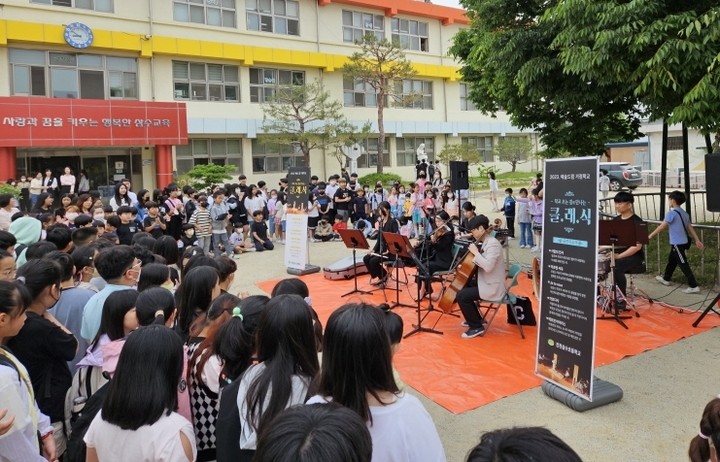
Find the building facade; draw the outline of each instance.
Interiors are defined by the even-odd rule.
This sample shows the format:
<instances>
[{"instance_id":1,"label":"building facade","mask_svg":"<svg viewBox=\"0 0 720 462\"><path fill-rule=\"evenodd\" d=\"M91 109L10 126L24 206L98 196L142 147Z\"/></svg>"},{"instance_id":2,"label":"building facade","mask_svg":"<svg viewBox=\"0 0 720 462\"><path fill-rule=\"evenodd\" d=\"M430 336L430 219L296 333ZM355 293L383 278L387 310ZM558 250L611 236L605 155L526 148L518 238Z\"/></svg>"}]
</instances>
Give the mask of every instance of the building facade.
<instances>
[{"instance_id":1,"label":"building facade","mask_svg":"<svg viewBox=\"0 0 720 462\"><path fill-rule=\"evenodd\" d=\"M463 10L408 0L131 0L7 0L0 7L0 174L1 180L50 168L59 172L65 166L88 171L94 190L109 186L121 175L146 188L165 186L173 174L183 174L199 163L234 165L237 172L275 184L291 166L303 165L302 153L263 144L263 104L279 86L321 80L334 99L343 101L346 118L359 126L369 121L377 134L377 108L373 91L344 77L341 69L350 54L360 48L353 42L368 33L400 42L418 74L401 83L403 91L422 92L423 98L408 108L390 107L385 110L386 145L383 153L386 170L414 179L415 150L423 143L430 161L448 143L474 143L486 162L494 162L493 147L504 136L532 136L512 126L502 113L496 119L478 112L467 98L467 86L459 80L458 65L447 54L453 35L468 22ZM89 129L92 120L99 130L84 143L71 136L55 137L31 126L17 132L17 124L42 123L42 109L61 100L93 100L105 109L98 119L62 113L63 130ZM186 125L174 124L172 136L156 135L157 119L165 130L164 118L148 117L141 112L164 110L171 103L176 111L186 111ZM339 162L331 152L312 152L311 170L322 178L339 170ZM361 143L366 153L357 161L360 175L376 171L378 138L371 135ZM23 97L39 108L37 114L23 115L8 112L9 103ZM126 125L145 130L144 137L116 136ZM110 108L129 102L142 102L134 112L129 109L110 116ZM9 140L9 128L27 139L23 142ZM187 139L167 145L172 137Z\"/></svg>"}]
</instances>

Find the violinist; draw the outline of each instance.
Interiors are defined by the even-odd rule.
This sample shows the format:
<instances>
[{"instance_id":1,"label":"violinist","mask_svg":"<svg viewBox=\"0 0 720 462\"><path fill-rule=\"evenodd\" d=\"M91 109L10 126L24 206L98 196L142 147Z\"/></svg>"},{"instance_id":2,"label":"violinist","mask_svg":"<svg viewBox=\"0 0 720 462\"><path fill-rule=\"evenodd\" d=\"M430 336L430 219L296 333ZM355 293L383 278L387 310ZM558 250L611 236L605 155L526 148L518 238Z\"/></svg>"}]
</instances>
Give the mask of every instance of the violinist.
<instances>
[{"instance_id":1,"label":"violinist","mask_svg":"<svg viewBox=\"0 0 720 462\"><path fill-rule=\"evenodd\" d=\"M469 328L461 337L468 339L476 337L485 333L484 321L475 302L481 300L497 300L503 298L505 291L505 268L502 250L502 245L491 233L491 227L488 218L482 214L471 219L468 224L475 242L469 246L468 251L473 254L472 263L477 266L477 283L473 286L471 281L468 286L457 293L456 300ZM480 249L476 243L481 243Z\"/></svg>"},{"instance_id":2,"label":"violinist","mask_svg":"<svg viewBox=\"0 0 720 462\"><path fill-rule=\"evenodd\" d=\"M429 239L433 251L428 262L428 268L430 275L436 272L449 270L453 264L453 257L452 253L455 236L452 225L449 221L450 217L446 211L440 210L434 218L436 229L430 234ZM432 293L432 286L425 280L424 288L421 287L420 294L420 298ZM416 278L417 283L423 285L421 276ZM411 296L417 297L417 290L413 291L411 288Z\"/></svg>"},{"instance_id":3,"label":"violinist","mask_svg":"<svg viewBox=\"0 0 720 462\"><path fill-rule=\"evenodd\" d=\"M382 237L382 232L398 233L398 222L390 215L390 204L386 201L382 201L377 208L378 219L376 224L379 228L380 234L372 250L365 255L363 260L367 269L371 276L370 284L383 287L387 280L389 274L384 267L383 262L392 261L392 256L389 252L385 241Z\"/></svg>"}]
</instances>

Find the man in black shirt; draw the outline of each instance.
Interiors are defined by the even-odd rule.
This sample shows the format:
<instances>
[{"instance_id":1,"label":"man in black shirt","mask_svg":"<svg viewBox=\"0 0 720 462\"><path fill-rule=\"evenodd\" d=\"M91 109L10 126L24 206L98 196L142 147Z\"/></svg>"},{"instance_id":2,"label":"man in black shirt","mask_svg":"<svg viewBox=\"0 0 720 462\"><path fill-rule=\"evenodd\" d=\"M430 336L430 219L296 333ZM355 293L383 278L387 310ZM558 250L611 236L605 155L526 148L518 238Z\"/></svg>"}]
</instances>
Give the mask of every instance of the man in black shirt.
<instances>
[{"instance_id":1,"label":"man in black shirt","mask_svg":"<svg viewBox=\"0 0 720 462\"><path fill-rule=\"evenodd\" d=\"M638 243L637 245L630 247L615 247L615 273L614 271L615 283L620 291L625 295L627 285L626 272L630 271L637 272L644 272L645 262L643 245ZM615 208L618 214L613 220L631 220L644 223L642 219L634 213L633 207L634 199L633 195L628 192L621 191L616 194L614 198ZM624 310L624 301L620 301L620 308Z\"/></svg>"},{"instance_id":2,"label":"man in black shirt","mask_svg":"<svg viewBox=\"0 0 720 462\"><path fill-rule=\"evenodd\" d=\"M267 226L263 218L263 212L260 210L256 210L253 214L253 218L254 220L250 226L250 231L256 251L273 250L274 246L272 240L267 237Z\"/></svg>"},{"instance_id":3,"label":"man in black shirt","mask_svg":"<svg viewBox=\"0 0 720 462\"><path fill-rule=\"evenodd\" d=\"M125 245L132 245L132 239L134 234L138 232L137 224L132 219L132 209L128 206L122 206L117 209L117 215L121 222L120 226L117 227L116 233L119 239L120 244Z\"/></svg>"},{"instance_id":4,"label":"man in black shirt","mask_svg":"<svg viewBox=\"0 0 720 462\"><path fill-rule=\"evenodd\" d=\"M352 199L352 192L346 187L347 183L346 178L339 178L339 187L335 193L333 199L335 206L336 216L340 216L343 222L347 222L349 214L349 206Z\"/></svg>"}]
</instances>

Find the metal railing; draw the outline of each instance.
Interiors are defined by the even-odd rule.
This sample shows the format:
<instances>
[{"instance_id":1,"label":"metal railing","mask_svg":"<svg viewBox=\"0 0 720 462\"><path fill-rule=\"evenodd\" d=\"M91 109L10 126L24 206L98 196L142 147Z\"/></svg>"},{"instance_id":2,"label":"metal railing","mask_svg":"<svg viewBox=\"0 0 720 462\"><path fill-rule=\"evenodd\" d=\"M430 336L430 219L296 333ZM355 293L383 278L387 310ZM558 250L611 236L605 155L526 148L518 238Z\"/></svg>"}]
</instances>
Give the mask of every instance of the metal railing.
<instances>
[{"instance_id":1,"label":"metal railing","mask_svg":"<svg viewBox=\"0 0 720 462\"><path fill-rule=\"evenodd\" d=\"M651 222L656 221L662 221L667 211L668 202L666 197L664 210L660 210L660 193L643 193L633 194L634 198L634 207L635 213L647 221ZM690 208L689 208L693 223L711 224L716 225L720 224L720 213L716 212L707 211L706 202L707 195L706 191L691 191L690 197L688 201ZM601 200L600 201L603 213L612 215L615 214L614 203L612 196ZM686 204L682 207L688 210L688 205Z\"/></svg>"}]
</instances>

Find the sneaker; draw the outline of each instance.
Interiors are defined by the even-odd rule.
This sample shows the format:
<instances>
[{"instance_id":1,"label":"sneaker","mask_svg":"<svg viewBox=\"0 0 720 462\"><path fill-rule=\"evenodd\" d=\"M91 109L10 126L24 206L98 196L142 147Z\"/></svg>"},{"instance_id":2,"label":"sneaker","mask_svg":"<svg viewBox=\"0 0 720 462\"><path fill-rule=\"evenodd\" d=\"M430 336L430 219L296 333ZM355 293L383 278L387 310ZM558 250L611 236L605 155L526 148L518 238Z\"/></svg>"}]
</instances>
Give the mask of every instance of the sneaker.
<instances>
[{"instance_id":1,"label":"sneaker","mask_svg":"<svg viewBox=\"0 0 720 462\"><path fill-rule=\"evenodd\" d=\"M251 252L255 252L258 250L254 247L251 248L247 249L246 250L246 251Z\"/></svg>"},{"instance_id":2,"label":"sneaker","mask_svg":"<svg viewBox=\"0 0 720 462\"><path fill-rule=\"evenodd\" d=\"M469 327L469 323L468 325L467 321L462 321L460 325L463 327Z\"/></svg>"},{"instance_id":3,"label":"sneaker","mask_svg":"<svg viewBox=\"0 0 720 462\"><path fill-rule=\"evenodd\" d=\"M467 339L474 338L478 336L482 335L485 333L485 329L486 328L483 327L475 329L470 329L461 335L462 338Z\"/></svg>"},{"instance_id":4,"label":"sneaker","mask_svg":"<svg viewBox=\"0 0 720 462\"><path fill-rule=\"evenodd\" d=\"M243 254L239 253L237 254L235 254L233 258L236 259L242 258L241 257L241 255Z\"/></svg>"},{"instance_id":5,"label":"sneaker","mask_svg":"<svg viewBox=\"0 0 720 462\"><path fill-rule=\"evenodd\" d=\"M687 287L687 288L682 290L682 292L687 294L694 293L699 293L700 291L699 285L695 287Z\"/></svg>"},{"instance_id":6,"label":"sneaker","mask_svg":"<svg viewBox=\"0 0 720 462\"><path fill-rule=\"evenodd\" d=\"M508 236L508 240L514 240L515 238L511 236Z\"/></svg>"},{"instance_id":7,"label":"sneaker","mask_svg":"<svg viewBox=\"0 0 720 462\"><path fill-rule=\"evenodd\" d=\"M538 247L533 247L531 250L532 253L540 253L541 251L542 250Z\"/></svg>"},{"instance_id":8,"label":"sneaker","mask_svg":"<svg viewBox=\"0 0 720 462\"><path fill-rule=\"evenodd\" d=\"M659 276L656 276L656 280L662 284L666 286L669 286L670 284L670 282L666 280L661 276L657 275Z\"/></svg>"}]
</instances>

